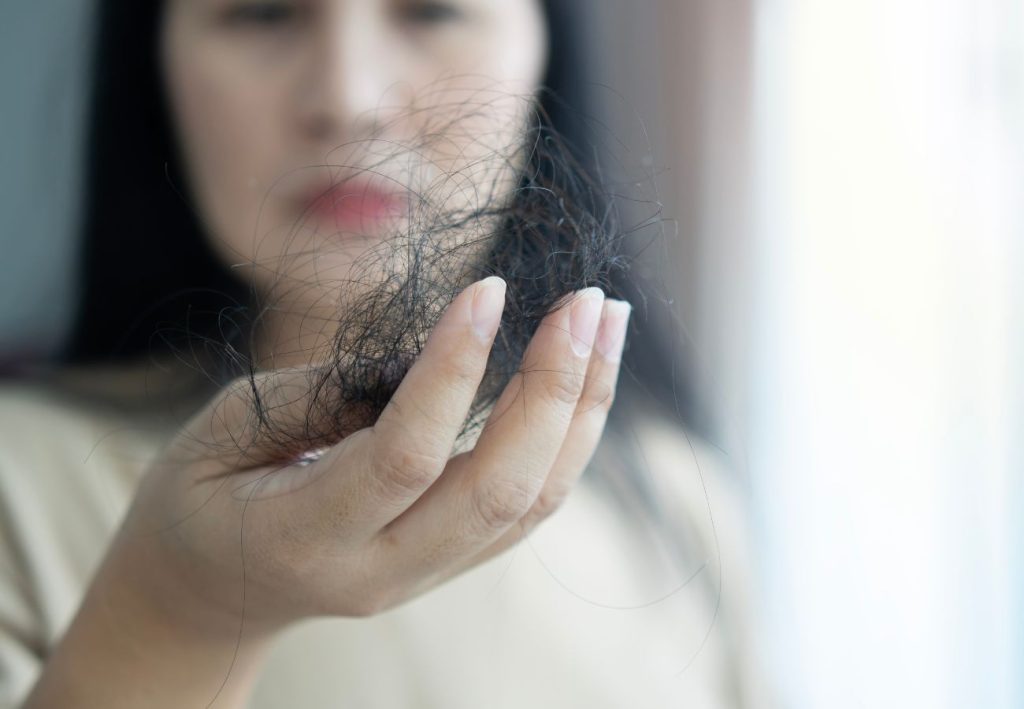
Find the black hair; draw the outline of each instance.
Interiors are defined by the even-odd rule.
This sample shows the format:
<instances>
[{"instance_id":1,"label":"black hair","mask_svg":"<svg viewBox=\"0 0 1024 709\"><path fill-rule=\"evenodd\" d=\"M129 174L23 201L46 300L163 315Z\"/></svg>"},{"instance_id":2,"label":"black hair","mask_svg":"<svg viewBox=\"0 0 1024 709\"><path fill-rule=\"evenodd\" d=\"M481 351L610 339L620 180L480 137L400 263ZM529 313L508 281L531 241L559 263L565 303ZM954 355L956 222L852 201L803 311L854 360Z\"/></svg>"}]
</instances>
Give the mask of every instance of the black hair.
<instances>
[{"instance_id":1,"label":"black hair","mask_svg":"<svg viewBox=\"0 0 1024 709\"><path fill-rule=\"evenodd\" d=\"M130 0L106 0L100 3L87 143L84 225L80 256L80 295L73 331L65 349L65 358L72 362L134 359L160 345L154 333L186 323L189 331L200 337L222 337L223 312L248 304L249 290L218 261L204 235L199 217L188 199L159 70L157 51L162 2L134 2ZM572 48L560 41L554 44L549 78L575 91L564 70ZM551 3L552 34L563 37L561 24L567 20L565 9ZM549 112L555 123L574 120L566 101L551 106Z\"/></svg>"},{"instance_id":2,"label":"black hair","mask_svg":"<svg viewBox=\"0 0 1024 709\"><path fill-rule=\"evenodd\" d=\"M252 291L220 263L204 235L199 218L188 198L159 71L157 49L162 2L103 0L100 4L87 141L83 235L79 243L80 289L73 329L63 351L63 360L72 363L137 359L167 344L166 335L183 332L207 342L234 338L236 344L245 338L239 324L243 319L230 316L252 307ZM594 175L595 169L591 66L580 27L580 13L569 0L544 0L549 32L549 62L541 99L541 133L535 141L541 149L552 146L543 169ZM679 383L668 353L653 339L635 331L624 367L627 372L672 372L670 382L664 376L633 381L664 406L679 411ZM565 289L597 284L637 305L645 305L648 293L627 277L622 259L616 263L583 266L573 282L565 278ZM578 206L605 220L609 209L598 186L589 182L584 191L591 204ZM607 221L593 225L614 240L616 225ZM586 255L615 257L608 247ZM548 307L564 293L548 293Z\"/></svg>"},{"instance_id":3,"label":"black hair","mask_svg":"<svg viewBox=\"0 0 1024 709\"><path fill-rule=\"evenodd\" d=\"M149 351L155 330L170 323L180 323L188 316L190 329L200 334L213 335L221 309L246 302L245 287L219 264L203 235L199 219L179 187L185 184L179 172L171 121L160 79L157 46L162 2L133 2L129 0L108 0L100 3L87 137L84 226L80 257L80 293L76 318L64 358L76 363L137 358Z\"/></svg>"},{"instance_id":4,"label":"black hair","mask_svg":"<svg viewBox=\"0 0 1024 709\"><path fill-rule=\"evenodd\" d=\"M80 243L80 295L73 330L62 355L71 364L135 360L184 340L215 346L226 369L218 379L254 372L244 342L260 315L252 291L215 256L187 194L158 63L158 40L163 2L101 0L88 127L83 238ZM631 254L645 244L632 233L643 226L660 226L656 204L645 222L626 230L617 218L616 199L602 187L591 70L579 9L571 0L544 0L549 35L549 61L532 134L526 188L518 190L513 205L492 210L488 204L469 218L500 218L505 229L478 275L499 274L509 283L509 302L490 368L492 389L480 398L485 406L512 373L538 321L570 292L593 284L634 304L633 328L624 358L618 395L679 420L691 411L679 403L688 401L674 358L653 333L636 324L657 322L646 310L666 304L649 284L629 273ZM417 346L400 330L392 333L390 344L369 343L373 351L361 351L351 337L335 344L357 352L362 374L376 376L370 383L349 375L342 401L361 401L369 416L383 407ZM435 287L420 300L420 311L399 310L416 298L365 301L361 316L392 320L431 317L446 294ZM401 287L412 290L429 288L426 269L403 276ZM627 405L613 407L612 423L626 424ZM336 367L321 384L341 385ZM448 297L454 296L455 284L448 284Z\"/></svg>"},{"instance_id":5,"label":"black hair","mask_svg":"<svg viewBox=\"0 0 1024 709\"><path fill-rule=\"evenodd\" d=\"M245 343L260 315L253 290L228 270L214 253L187 194L158 63L158 42L163 2L101 0L89 117L84 234L81 244L81 292L73 331L63 355L70 364L134 360L179 345L194 354L197 341L220 355L211 365L224 367L212 377L221 382L255 371ZM617 218L617 198L604 189L591 68L579 11L571 0L544 0L550 42L548 65L535 121L526 143L529 153L523 184L509 206L484 205L463 220L499 219L503 230L475 276L498 274L508 282L509 300L479 400L481 410L492 402L514 372L539 320L573 290L595 285L634 304L635 310L609 429L629 438L630 414L640 408L680 421L689 410L674 357L644 324L657 322L647 311L665 305L652 286L630 274L631 254L659 235L656 203L645 222L626 230ZM459 283L437 283L438 263L424 257L425 240L410 234L402 245L419 269L397 275L342 319L333 362L326 362L311 385L328 394L316 406L359 410L362 423L381 411L420 345L409 321L428 322L457 291ZM283 455L293 455L315 443L339 439L348 425L333 423L326 430L295 421L296 428L266 432L279 438ZM318 410L309 416L335 422L345 418ZM633 232L646 225L655 227L653 236L638 238ZM425 225L425 232L445 226L437 223ZM257 407L256 420L269 421ZM209 375L210 360L200 365Z\"/></svg>"}]
</instances>

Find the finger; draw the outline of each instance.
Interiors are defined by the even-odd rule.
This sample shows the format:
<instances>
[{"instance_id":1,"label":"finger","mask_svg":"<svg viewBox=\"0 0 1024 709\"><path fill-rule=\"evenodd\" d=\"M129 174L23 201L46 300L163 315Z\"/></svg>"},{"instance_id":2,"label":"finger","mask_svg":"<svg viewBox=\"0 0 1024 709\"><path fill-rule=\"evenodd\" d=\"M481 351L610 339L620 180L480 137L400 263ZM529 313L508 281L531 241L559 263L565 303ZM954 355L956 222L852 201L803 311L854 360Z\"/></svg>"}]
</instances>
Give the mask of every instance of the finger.
<instances>
[{"instance_id":1,"label":"finger","mask_svg":"<svg viewBox=\"0 0 1024 709\"><path fill-rule=\"evenodd\" d=\"M442 473L475 398L500 321L505 299L505 282L493 276L471 286L456 297L435 326L421 352L373 427L351 436L310 465L309 477L322 476L296 496L290 496L289 505L306 518L313 509L328 510L335 520L343 510L347 520L374 534L409 507ZM324 474L336 471L343 473L336 475Z\"/></svg>"},{"instance_id":2,"label":"finger","mask_svg":"<svg viewBox=\"0 0 1024 709\"><path fill-rule=\"evenodd\" d=\"M293 462L311 449L331 445L335 440L313 440L309 436L320 430L333 431L344 429L344 423L322 427L310 418L341 409L330 401L334 388L328 386L331 367L311 365L256 373L236 379L226 386L199 412L188 422L175 442L175 454L181 462L201 462L209 477L269 465ZM486 354L497 328L504 299L504 282L498 278L489 278L470 286L454 300L435 327L446 332L459 329L477 295L481 295L481 289L498 289L487 304L480 301L477 317L482 318L487 307L492 307L493 330L483 337L488 343L466 348L465 332L453 346L462 346L464 352L483 350L482 363L475 364L482 374ZM420 358L430 360L432 351L439 347L453 349L452 343L439 342L448 336L435 337L431 335ZM411 388L403 381L394 397L401 399ZM414 365L405 379L414 378L418 367Z\"/></svg>"},{"instance_id":3,"label":"finger","mask_svg":"<svg viewBox=\"0 0 1024 709\"><path fill-rule=\"evenodd\" d=\"M390 564L398 573L420 579L488 546L528 511L559 454L583 388L585 374L602 309L603 294L597 288L586 289L543 320L526 351L522 367L503 392L486 423L474 449L453 459L442 478L410 508L381 532L381 552L391 555Z\"/></svg>"},{"instance_id":4,"label":"finger","mask_svg":"<svg viewBox=\"0 0 1024 709\"><path fill-rule=\"evenodd\" d=\"M500 553L519 541L542 521L559 509L586 470L599 444L615 395L626 331L632 307L626 302L619 300L607 300L586 375L586 381L563 445L548 477L535 502L526 515L508 530L493 544L456 567L453 575L469 569Z\"/></svg>"}]
</instances>

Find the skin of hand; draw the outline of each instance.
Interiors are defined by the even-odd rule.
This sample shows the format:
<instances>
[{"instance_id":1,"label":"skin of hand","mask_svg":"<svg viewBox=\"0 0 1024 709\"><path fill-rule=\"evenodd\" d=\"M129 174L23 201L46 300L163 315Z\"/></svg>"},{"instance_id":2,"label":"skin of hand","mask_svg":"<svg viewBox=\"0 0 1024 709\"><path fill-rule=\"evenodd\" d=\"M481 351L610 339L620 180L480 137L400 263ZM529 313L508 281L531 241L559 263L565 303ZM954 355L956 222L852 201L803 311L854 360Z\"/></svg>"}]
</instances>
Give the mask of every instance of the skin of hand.
<instances>
[{"instance_id":1,"label":"skin of hand","mask_svg":"<svg viewBox=\"0 0 1024 709\"><path fill-rule=\"evenodd\" d=\"M258 465L259 457L272 448L248 424L250 381L230 384L187 424L146 474L73 623L53 655L26 706L202 706L216 696L218 706L243 706L271 639L291 623L314 616L368 617L401 605L507 549L560 506L586 468L599 442L614 395L630 308L625 302L608 299L597 288L582 289L541 322L518 371L498 400L472 450L449 457L481 381L505 302L505 283L494 276L469 286L456 297L435 326L422 352L376 423L347 437L304 466ZM287 420L305 415L308 377L300 368L262 373L257 384L271 414Z\"/></svg>"}]
</instances>

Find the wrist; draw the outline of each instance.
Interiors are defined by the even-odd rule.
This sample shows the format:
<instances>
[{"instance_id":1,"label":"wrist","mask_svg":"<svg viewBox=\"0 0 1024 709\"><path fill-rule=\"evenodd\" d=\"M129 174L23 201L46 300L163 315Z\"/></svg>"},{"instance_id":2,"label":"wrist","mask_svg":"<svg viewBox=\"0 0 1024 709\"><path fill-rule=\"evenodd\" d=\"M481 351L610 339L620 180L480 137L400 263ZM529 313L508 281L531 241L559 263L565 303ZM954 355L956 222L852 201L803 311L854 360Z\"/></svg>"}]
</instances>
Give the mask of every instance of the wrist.
<instances>
[{"instance_id":1,"label":"wrist","mask_svg":"<svg viewBox=\"0 0 1024 709\"><path fill-rule=\"evenodd\" d=\"M115 541L92 581L72 623L52 655L25 707L46 706L165 707L206 706L216 697L218 707L244 707L263 666L276 630L266 625L253 626L204 605L179 582L147 564L143 545L127 544Z\"/></svg>"}]
</instances>

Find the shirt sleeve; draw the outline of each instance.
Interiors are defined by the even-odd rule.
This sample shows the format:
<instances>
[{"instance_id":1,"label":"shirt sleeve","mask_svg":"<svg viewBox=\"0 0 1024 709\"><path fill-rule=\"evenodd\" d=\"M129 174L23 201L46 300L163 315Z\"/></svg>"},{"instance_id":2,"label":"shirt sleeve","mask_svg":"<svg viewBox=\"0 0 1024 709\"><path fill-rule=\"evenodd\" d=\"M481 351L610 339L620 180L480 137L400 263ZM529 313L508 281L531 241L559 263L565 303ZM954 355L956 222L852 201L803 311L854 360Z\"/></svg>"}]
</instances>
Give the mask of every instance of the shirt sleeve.
<instances>
[{"instance_id":1,"label":"shirt sleeve","mask_svg":"<svg viewBox=\"0 0 1024 709\"><path fill-rule=\"evenodd\" d=\"M91 409L81 407L37 389L0 387L0 709L20 706L36 682L48 658L69 625L119 523L130 497L129 477L121 473L140 464L143 454L136 444L137 435L121 434L122 426Z\"/></svg>"},{"instance_id":2,"label":"shirt sleeve","mask_svg":"<svg viewBox=\"0 0 1024 709\"><path fill-rule=\"evenodd\" d=\"M9 506L11 502L5 494L6 490L0 482L0 574L0 709L7 709L20 706L38 677L43 660L45 642L41 635L42 623L33 600L31 586L21 553L16 544L17 535L12 527Z\"/></svg>"}]
</instances>

